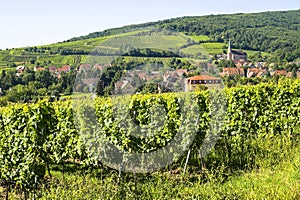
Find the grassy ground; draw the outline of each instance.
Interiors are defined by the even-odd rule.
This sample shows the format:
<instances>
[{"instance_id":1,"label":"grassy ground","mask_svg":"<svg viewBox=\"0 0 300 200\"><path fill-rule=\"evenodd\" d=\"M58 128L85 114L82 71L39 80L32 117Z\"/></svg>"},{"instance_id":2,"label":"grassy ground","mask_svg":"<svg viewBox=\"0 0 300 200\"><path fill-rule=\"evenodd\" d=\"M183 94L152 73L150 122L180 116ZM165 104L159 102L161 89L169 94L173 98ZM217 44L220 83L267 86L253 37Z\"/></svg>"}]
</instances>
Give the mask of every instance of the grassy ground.
<instances>
[{"instance_id":1,"label":"grassy ground","mask_svg":"<svg viewBox=\"0 0 300 200\"><path fill-rule=\"evenodd\" d=\"M78 199L82 200L99 199L300 199L300 152L298 147L286 155L284 159L275 165L267 164L263 167L249 171L243 171L227 172L221 167L215 170L209 171L205 170L200 173L189 173L185 174L179 173L162 172L149 175L143 175L123 174L119 182L118 179L118 172L114 171L105 172L98 169L83 172L79 167L72 164L66 167L66 172L63 178L60 166L52 166L52 179L45 184L40 185L41 189L35 194L41 199L74 200ZM11 199L17 199L21 196L11 191L10 196ZM0 194L4 196L4 189L0 187ZM32 193L29 197L33 197Z\"/></svg>"},{"instance_id":2,"label":"grassy ground","mask_svg":"<svg viewBox=\"0 0 300 200\"><path fill-rule=\"evenodd\" d=\"M199 42L200 41L207 41L211 39L207 36L205 35L194 35L192 36L188 36L195 41Z\"/></svg>"},{"instance_id":3,"label":"grassy ground","mask_svg":"<svg viewBox=\"0 0 300 200\"><path fill-rule=\"evenodd\" d=\"M248 55L248 56L252 56L256 54L257 52L258 54L258 51L244 50ZM269 56L272 54L265 52L261 52L261 54L263 57L265 56Z\"/></svg>"},{"instance_id":4,"label":"grassy ground","mask_svg":"<svg viewBox=\"0 0 300 200\"><path fill-rule=\"evenodd\" d=\"M209 55L215 54L219 54L223 53L223 50L227 48L224 48L226 45L222 43L218 43L214 42L215 43L202 43L204 44L190 46L186 48L180 50L183 52L183 53L193 55L200 55L198 54L206 55L211 54Z\"/></svg>"}]
</instances>

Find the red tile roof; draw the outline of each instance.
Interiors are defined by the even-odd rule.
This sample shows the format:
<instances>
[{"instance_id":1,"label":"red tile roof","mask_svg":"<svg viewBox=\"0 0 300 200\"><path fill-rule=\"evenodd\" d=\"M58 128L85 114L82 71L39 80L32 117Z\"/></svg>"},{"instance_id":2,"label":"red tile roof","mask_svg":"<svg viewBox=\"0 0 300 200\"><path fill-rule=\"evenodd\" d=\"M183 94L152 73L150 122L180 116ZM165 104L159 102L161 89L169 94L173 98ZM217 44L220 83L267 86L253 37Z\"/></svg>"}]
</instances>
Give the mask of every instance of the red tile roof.
<instances>
[{"instance_id":1,"label":"red tile roof","mask_svg":"<svg viewBox=\"0 0 300 200\"><path fill-rule=\"evenodd\" d=\"M79 67L80 71L82 69L88 68L91 68L91 65L89 64L81 64Z\"/></svg>"},{"instance_id":2,"label":"red tile roof","mask_svg":"<svg viewBox=\"0 0 300 200\"><path fill-rule=\"evenodd\" d=\"M104 66L97 64L95 66L94 64L94 69L96 69L103 70L104 68Z\"/></svg>"},{"instance_id":3,"label":"red tile roof","mask_svg":"<svg viewBox=\"0 0 300 200\"><path fill-rule=\"evenodd\" d=\"M71 66L67 65L63 66L62 67L57 69L58 72L66 72L70 70L71 68Z\"/></svg>"},{"instance_id":4,"label":"red tile roof","mask_svg":"<svg viewBox=\"0 0 300 200\"><path fill-rule=\"evenodd\" d=\"M276 70L273 74L273 75L277 74L275 75L282 75L286 76L287 75L287 71L285 70Z\"/></svg>"},{"instance_id":5,"label":"red tile roof","mask_svg":"<svg viewBox=\"0 0 300 200\"><path fill-rule=\"evenodd\" d=\"M194 76L187 79L188 80L193 80L191 81L196 80L219 80L221 79L212 76L206 75L197 75L199 76Z\"/></svg>"},{"instance_id":6,"label":"red tile roof","mask_svg":"<svg viewBox=\"0 0 300 200\"><path fill-rule=\"evenodd\" d=\"M35 67L35 71L42 71L46 69L43 67Z\"/></svg>"},{"instance_id":7,"label":"red tile roof","mask_svg":"<svg viewBox=\"0 0 300 200\"><path fill-rule=\"evenodd\" d=\"M267 73L267 70L264 69L264 70L256 68L248 68L247 77L249 78L257 76L262 76L262 75Z\"/></svg>"}]
</instances>

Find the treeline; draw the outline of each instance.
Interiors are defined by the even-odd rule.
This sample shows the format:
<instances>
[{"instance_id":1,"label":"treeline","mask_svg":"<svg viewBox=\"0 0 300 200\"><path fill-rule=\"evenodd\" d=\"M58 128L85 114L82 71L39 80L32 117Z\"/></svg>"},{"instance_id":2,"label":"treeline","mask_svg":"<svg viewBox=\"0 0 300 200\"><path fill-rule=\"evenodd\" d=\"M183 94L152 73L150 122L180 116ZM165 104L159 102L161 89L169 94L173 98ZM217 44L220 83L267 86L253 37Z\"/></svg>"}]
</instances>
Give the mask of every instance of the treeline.
<instances>
[{"instance_id":1,"label":"treeline","mask_svg":"<svg viewBox=\"0 0 300 200\"><path fill-rule=\"evenodd\" d=\"M52 54L57 55L55 54L62 55L87 55L91 53L91 52L86 50L80 49L67 48L61 47L54 48L48 47L28 47L23 49L25 50L23 51L34 53L48 54Z\"/></svg>"},{"instance_id":2,"label":"treeline","mask_svg":"<svg viewBox=\"0 0 300 200\"><path fill-rule=\"evenodd\" d=\"M37 100L46 96L53 96L58 97L62 94L71 94L73 90L73 87L76 76L76 72L72 71L68 73L61 73L59 79L47 70L39 71L34 71L27 68L22 74L16 75L16 71L10 71L2 70L0 80L1 96L4 96L4 100L0 101L5 105L7 101L12 102L18 102L22 103L31 102L37 101Z\"/></svg>"},{"instance_id":3,"label":"treeline","mask_svg":"<svg viewBox=\"0 0 300 200\"><path fill-rule=\"evenodd\" d=\"M132 50L129 52L125 54L123 54L123 56L140 57L171 57L181 57L173 52L164 50L159 50L147 48L145 49L138 49Z\"/></svg>"}]
</instances>

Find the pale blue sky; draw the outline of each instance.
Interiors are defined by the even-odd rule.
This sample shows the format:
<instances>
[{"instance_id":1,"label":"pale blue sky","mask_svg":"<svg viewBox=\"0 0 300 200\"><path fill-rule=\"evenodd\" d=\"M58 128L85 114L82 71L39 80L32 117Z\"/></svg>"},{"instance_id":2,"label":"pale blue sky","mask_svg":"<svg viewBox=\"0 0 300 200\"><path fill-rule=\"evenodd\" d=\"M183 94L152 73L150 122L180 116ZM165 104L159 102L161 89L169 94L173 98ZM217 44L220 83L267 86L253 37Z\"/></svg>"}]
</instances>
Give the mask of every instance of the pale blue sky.
<instances>
[{"instance_id":1,"label":"pale blue sky","mask_svg":"<svg viewBox=\"0 0 300 200\"><path fill-rule=\"evenodd\" d=\"M300 0L287 0L283 1L275 0L254 0L250 1L236 0L230 0L226 1L222 0L149 0L145 1L139 0L51 0L47 1L39 0L3 0L0 4L0 49L47 44L61 41L93 32L126 25L154 21L183 16L197 16L211 14L251 12L258 12L262 11L300 9Z\"/></svg>"}]
</instances>

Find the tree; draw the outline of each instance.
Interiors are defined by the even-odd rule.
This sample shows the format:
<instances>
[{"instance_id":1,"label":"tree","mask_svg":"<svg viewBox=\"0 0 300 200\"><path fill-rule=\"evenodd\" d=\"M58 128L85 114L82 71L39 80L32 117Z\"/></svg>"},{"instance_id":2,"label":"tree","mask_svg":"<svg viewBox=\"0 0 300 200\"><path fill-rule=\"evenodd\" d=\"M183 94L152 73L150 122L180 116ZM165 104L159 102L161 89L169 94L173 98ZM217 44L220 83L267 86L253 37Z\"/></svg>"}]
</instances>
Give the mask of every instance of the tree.
<instances>
[{"instance_id":1,"label":"tree","mask_svg":"<svg viewBox=\"0 0 300 200\"><path fill-rule=\"evenodd\" d=\"M31 58L33 59L30 59L29 63L30 61L30 64L35 64L36 60L37 59Z\"/></svg>"},{"instance_id":2,"label":"tree","mask_svg":"<svg viewBox=\"0 0 300 200\"><path fill-rule=\"evenodd\" d=\"M97 95L98 96L104 96L105 93L104 88L105 90L104 81L100 80L97 84L95 92Z\"/></svg>"}]
</instances>

